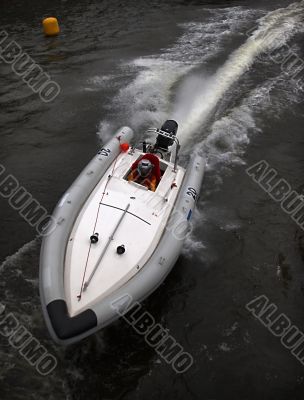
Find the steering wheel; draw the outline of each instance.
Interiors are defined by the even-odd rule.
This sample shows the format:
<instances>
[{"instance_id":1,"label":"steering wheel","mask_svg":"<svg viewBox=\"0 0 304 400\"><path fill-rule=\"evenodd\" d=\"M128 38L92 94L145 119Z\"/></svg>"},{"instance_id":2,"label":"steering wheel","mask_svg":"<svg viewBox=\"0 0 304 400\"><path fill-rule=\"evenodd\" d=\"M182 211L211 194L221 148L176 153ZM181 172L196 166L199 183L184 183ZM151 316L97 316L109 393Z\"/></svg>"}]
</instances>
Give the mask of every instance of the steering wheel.
<instances>
[{"instance_id":1,"label":"steering wheel","mask_svg":"<svg viewBox=\"0 0 304 400\"><path fill-rule=\"evenodd\" d=\"M154 153L158 154L156 153L160 154L161 159L165 158L164 157L162 152L158 150L154 152Z\"/></svg>"}]
</instances>

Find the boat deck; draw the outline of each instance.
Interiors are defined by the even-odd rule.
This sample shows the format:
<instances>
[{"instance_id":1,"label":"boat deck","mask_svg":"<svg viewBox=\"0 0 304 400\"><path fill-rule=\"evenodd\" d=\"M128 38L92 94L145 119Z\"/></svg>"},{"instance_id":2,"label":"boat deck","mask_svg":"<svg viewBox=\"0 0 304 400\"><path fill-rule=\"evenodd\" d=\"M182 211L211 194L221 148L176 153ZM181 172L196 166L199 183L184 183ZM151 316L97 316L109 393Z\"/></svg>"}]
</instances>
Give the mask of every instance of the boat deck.
<instances>
[{"instance_id":1,"label":"boat deck","mask_svg":"<svg viewBox=\"0 0 304 400\"><path fill-rule=\"evenodd\" d=\"M122 153L106 172L84 205L75 223L69 239L66 251L64 277L64 283L68 308L70 316L76 315L117 288L121 286L143 267L154 251L166 226L185 173L183 168L177 166L176 173L171 162L161 161L161 168L165 170L155 193L134 182L129 182L125 179L134 161L144 153L137 151L127 153ZM90 237L94 231L100 235L97 244L90 244ZM125 253L121 255L117 254L117 247L121 245L125 245ZM92 278L86 290L82 290L83 282L87 282L93 272ZM81 293L81 298L76 297ZM173 182L177 186L172 186Z\"/></svg>"}]
</instances>

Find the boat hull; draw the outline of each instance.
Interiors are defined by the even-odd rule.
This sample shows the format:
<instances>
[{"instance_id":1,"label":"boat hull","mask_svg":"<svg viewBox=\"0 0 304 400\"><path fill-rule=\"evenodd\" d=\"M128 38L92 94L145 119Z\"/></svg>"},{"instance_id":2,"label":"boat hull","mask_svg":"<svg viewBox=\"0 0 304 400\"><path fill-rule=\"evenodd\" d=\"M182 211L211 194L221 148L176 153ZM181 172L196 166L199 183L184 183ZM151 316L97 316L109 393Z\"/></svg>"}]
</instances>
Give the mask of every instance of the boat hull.
<instances>
[{"instance_id":1,"label":"boat hull","mask_svg":"<svg viewBox=\"0 0 304 400\"><path fill-rule=\"evenodd\" d=\"M41 249L40 266L40 293L43 312L48 329L54 341L59 344L68 345L76 342L90 335L113 322L121 316L121 308L117 309L117 303L121 304L126 298L129 310L133 303L140 302L148 296L162 283L173 267L181 251L184 240L189 231L193 211L200 189L203 177L205 161L203 155L195 152L189 163L167 225L152 255L138 273L121 286L105 297L73 317L69 316L64 286L64 268L67 242L74 223L83 205L96 186L103 175L120 152L120 144L131 140L133 133L131 129L126 127L119 130L113 139L92 160L64 195L54 211L53 216L55 223L45 233Z\"/></svg>"}]
</instances>

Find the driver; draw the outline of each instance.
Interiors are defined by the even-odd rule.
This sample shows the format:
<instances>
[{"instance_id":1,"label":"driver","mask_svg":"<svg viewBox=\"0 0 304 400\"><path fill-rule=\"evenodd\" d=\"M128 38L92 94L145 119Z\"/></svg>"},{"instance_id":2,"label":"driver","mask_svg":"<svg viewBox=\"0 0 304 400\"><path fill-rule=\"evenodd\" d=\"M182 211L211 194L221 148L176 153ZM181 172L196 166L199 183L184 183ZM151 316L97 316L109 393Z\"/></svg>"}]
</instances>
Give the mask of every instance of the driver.
<instances>
[{"instance_id":1,"label":"driver","mask_svg":"<svg viewBox=\"0 0 304 400\"><path fill-rule=\"evenodd\" d=\"M128 177L128 181L132 181L147 187L149 190L154 191L156 190L157 183L157 179L153 171L154 167L153 163L149 160L144 158L140 160L138 164L136 169L135 169L130 173Z\"/></svg>"}]
</instances>

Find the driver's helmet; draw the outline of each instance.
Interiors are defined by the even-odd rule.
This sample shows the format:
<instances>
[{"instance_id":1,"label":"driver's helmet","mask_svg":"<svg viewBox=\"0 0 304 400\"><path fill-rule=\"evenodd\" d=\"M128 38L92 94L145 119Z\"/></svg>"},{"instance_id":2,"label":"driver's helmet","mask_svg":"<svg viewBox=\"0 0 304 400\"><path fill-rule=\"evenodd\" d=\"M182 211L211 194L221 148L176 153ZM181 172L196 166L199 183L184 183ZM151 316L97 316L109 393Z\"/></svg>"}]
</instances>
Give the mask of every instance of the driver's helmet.
<instances>
[{"instance_id":1,"label":"driver's helmet","mask_svg":"<svg viewBox=\"0 0 304 400\"><path fill-rule=\"evenodd\" d=\"M146 159L141 159L143 160L140 160L137 167L137 171L139 175L143 178L147 177L151 172L153 168L153 165L150 160Z\"/></svg>"}]
</instances>

